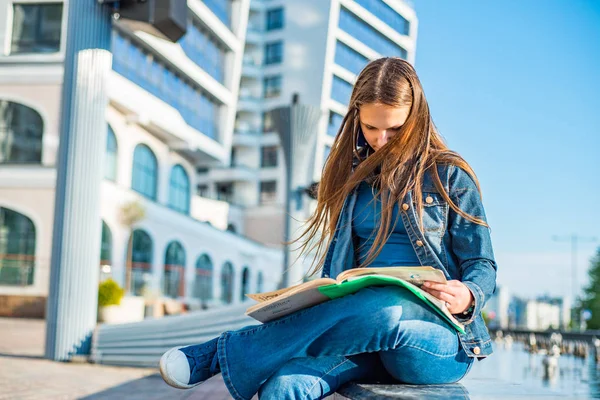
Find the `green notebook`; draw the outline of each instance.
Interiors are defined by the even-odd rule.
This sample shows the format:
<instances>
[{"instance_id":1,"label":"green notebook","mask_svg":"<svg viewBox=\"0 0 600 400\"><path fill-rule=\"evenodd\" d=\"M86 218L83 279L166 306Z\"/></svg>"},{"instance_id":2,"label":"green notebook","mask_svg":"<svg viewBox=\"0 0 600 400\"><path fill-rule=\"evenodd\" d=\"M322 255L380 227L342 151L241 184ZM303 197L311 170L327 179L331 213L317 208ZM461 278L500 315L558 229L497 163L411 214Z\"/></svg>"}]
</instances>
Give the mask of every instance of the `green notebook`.
<instances>
[{"instance_id":1,"label":"green notebook","mask_svg":"<svg viewBox=\"0 0 600 400\"><path fill-rule=\"evenodd\" d=\"M389 276L377 275L364 275L356 277L346 281L325 286L318 287L319 291L330 299L333 299L354 293L363 288L370 286L374 286L395 285L407 288L411 292L429 306L447 321L458 331L464 334L464 326L458 321L444 308L442 308L442 302L410 282L397 278Z\"/></svg>"}]
</instances>

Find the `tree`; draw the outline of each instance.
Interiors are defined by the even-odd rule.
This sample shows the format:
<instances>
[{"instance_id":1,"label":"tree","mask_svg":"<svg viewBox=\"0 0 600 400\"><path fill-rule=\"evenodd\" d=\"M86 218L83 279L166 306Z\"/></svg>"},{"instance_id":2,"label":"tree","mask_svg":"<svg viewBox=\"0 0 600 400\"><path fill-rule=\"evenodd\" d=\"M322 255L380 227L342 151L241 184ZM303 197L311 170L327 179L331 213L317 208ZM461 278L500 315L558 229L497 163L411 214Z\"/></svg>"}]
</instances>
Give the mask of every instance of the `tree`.
<instances>
[{"instance_id":1,"label":"tree","mask_svg":"<svg viewBox=\"0 0 600 400\"><path fill-rule=\"evenodd\" d=\"M130 294L131 288L132 255L133 237L133 226L145 218L145 208L137 201L132 201L121 206L121 223L128 228L128 232L129 236L127 252L126 264L125 283L124 287L126 292Z\"/></svg>"},{"instance_id":2,"label":"tree","mask_svg":"<svg viewBox=\"0 0 600 400\"><path fill-rule=\"evenodd\" d=\"M600 329L600 247L598 247L595 255L591 260L590 268L588 272L589 280L588 286L584 290L584 295L581 304L581 309L587 309L591 311L591 319L587 323L587 329ZM579 313L576 314L578 317Z\"/></svg>"}]
</instances>

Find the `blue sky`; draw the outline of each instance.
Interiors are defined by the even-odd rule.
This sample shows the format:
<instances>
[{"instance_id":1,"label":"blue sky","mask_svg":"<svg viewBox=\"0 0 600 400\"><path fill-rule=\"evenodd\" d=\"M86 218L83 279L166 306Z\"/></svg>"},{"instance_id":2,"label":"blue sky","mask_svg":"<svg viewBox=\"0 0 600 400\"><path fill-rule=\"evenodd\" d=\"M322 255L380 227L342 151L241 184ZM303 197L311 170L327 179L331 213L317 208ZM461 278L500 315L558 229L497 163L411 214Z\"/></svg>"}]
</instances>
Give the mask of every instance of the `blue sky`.
<instances>
[{"instance_id":1,"label":"blue sky","mask_svg":"<svg viewBox=\"0 0 600 400\"><path fill-rule=\"evenodd\" d=\"M598 239L595 244L583 243L578 247L578 284L585 284L590 260L600 241L600 2L593 0L543 0L465 1L413 0L419 21L415 67L423 86L435 123L451 149L458 151L474 168L482 187L484 204L491 228L495 254L499 265L498 281L515 294L533 297L539 294L571 295L571 267L570 244L552 241L552 235L566 236L573 233Z\"/></svg>"}]
</instances>

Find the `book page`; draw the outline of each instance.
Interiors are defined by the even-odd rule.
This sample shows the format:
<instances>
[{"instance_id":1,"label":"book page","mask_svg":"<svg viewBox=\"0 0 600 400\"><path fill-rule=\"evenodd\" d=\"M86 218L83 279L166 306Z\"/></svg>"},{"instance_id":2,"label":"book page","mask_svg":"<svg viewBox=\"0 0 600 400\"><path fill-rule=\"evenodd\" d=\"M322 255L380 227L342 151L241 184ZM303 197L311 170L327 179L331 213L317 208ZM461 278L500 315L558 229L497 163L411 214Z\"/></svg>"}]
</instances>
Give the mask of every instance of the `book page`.
<instances>
[{"instance_id":1,"label":"book page","mask_svg":"<svg viewBox=\"0 0 600 400\"><path fill-rule=\"evenodd\" d=\"M423 284L424 281L431 281L441 283L446 283L447 281L442 271L430 266L423 266L419 267L409 266L405 267L399 266L397 267L360 268L349 269L343 272L338 275L336 280L339 282L361 276L368 275L383 275L395 277L409 282L419 287Z\"/></svg>"},{"instance_id":2,"label":"book page","mask_svg":"<svg viewBox=\"0 0 600 400\"><path fill-rule=\"evenodd\" d=\"M310 289L317 286L327 285L335 282L335 280L328 278L321 278L313 280L274 291L266 292L262 293L246 294L246 296L254 300L259 302L263 302L271 300L278 297L286 297L290 296L295 293Z\"/></svg>"}]
</instances>

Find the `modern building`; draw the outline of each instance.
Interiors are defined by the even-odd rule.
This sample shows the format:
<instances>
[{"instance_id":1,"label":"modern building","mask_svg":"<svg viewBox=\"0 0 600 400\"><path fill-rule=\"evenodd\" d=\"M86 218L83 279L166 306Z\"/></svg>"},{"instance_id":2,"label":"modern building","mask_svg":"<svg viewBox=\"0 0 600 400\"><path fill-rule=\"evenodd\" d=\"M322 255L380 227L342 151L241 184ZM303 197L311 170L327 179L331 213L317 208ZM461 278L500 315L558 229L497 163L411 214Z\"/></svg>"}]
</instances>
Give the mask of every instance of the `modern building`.
<instances>
[{"instance_id":1,"label":"modern building","mask_svg":"<svg viewBox=\"0 0 600 400\"><path fill-rule=\"evenodd\" d=\"M536 299L525 299L517 297L513 297L510 305L509 318L509 328L539 331L563 328L565 324L563 313L562 299L556 298L540 297Z\"/></svg>"},{"instance_id":2,"label":"modern building","mask_svg":"<svg viewBox=\"0 0 600 400\"><path fill-rule=\"evenodd\" d=\"M129 239L132 238L132 290L135 294L148 293L179 299L193 306L241 302L246 292L274 289L281 277L282 251L245 237L244 210L238 206L197 194L197 164L214 167L229 165L250 4L248 0L188 0L189 18L187 33L179 42L173 43L136 30L126 21L115 21L112 36L113 65L108 90L110 104L105 112L109 131L97 133L106 137L105 174L101 192L101 221L89 230L102 229L101 271L123 284ZM62 2L54 0L11 0L0 5L0 181L0 315L38 315L43 312L48 286L51 249L62 80L66 32L66 8ZM132 204L144 210L144 218L128 226L123 219L123 209Z\"/></svg>"},{"instance_id":3,"label":"modern building","mask_svg":"<svg viewBox=\"0 0 600 400\"><path fill-rule=\"evenodd\" d=\"M323 165L347 108L353 85L359 72L369 61L385 56L399 56L414 64L418 23L415 12L404 0L251 0L238 102L231 153L231 166L224 169L201 165L197 170L197 188L200 195L227 201L245 208L244 226L247 236L270 245L281 245L285 224L285 169L278 135L274 130L269 111L289 104L296 93L300 103L315 106L322 110L315 153L314 179L319 180Z\"/></svg>"},{"instance_id":4,"label":"modern building","mask_svg":"<svg viewBox=\"0 0 600 400\"><path fill-rule=\"evenodd\" d=\"M507 287L498 285L493 296L489 299L484 308L484 312L486 313L488 321L488 328L504 329L508 328L509 322L509 317L510 295Z\"/></svg>"}]
</instances>

